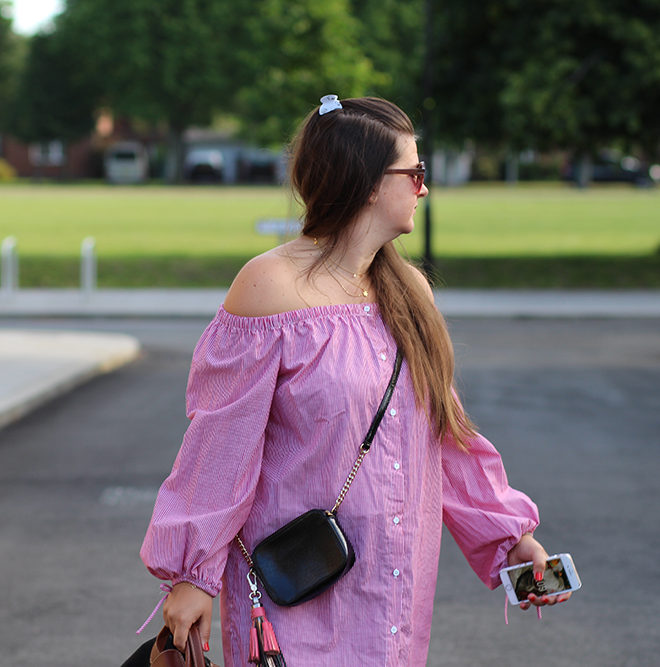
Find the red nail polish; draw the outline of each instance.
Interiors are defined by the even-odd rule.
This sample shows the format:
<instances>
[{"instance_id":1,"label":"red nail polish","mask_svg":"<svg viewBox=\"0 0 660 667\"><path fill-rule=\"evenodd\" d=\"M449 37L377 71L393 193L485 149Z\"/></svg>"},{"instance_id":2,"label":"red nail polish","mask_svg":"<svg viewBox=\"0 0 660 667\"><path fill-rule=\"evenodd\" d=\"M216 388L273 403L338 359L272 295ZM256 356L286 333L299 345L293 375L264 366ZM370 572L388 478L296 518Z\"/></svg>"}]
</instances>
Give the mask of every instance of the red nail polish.
<instances>
[{"instance_id":1,"label":"red nail polish","mask_svg":"<svg viewBox=\"0 0 660 667\"><path fill-rule=\"evenodd\" d=\"M538 582L543 580L543 573L541 572L535 572L534 575L534 580Z\"/></svg>"},{"instance_id":2,"label":"red nail polish","mask_svg":"<svg viewBox=\"0 0 660 667\"><path fill-rule=\"evenodd\" d=\"M206 652L208 652L210 649L208 642L205 642L203 646L203 650Z\"/></svg>"}]
</instances>

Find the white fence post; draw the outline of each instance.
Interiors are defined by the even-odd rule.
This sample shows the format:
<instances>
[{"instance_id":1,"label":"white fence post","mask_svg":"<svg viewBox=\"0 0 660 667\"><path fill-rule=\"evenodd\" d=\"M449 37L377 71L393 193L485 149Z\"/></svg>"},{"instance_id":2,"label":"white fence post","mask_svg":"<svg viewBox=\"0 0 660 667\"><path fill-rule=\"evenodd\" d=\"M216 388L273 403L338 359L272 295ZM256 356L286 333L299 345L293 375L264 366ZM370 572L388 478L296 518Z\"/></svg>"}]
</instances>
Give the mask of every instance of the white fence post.
<instances>
[{"instance_id":1,"label":"white fence post","mask_svg":"<svg viewBox=\"0 0 660 667\"><path fill-rule=\"evenodd\" d=\"M91 295L97 287L97 263L95 247L95 239L92 237L87 237L82 241L81 248L81 264L80 271L81 289L86 295Z\"/></svg>"},{"instance_id":2,"label":"white fence post","mask_svg":"<svg viewBox=\"0 0 660 667\"><path fill-rule=\"evenodd\" d=\"M19 276L18 267L17 243L15 237L9 236L3 240L0 251L1 263L1 277L0 281L2 292L10 293L18 289Z\"/></svg>"}]
</instances>

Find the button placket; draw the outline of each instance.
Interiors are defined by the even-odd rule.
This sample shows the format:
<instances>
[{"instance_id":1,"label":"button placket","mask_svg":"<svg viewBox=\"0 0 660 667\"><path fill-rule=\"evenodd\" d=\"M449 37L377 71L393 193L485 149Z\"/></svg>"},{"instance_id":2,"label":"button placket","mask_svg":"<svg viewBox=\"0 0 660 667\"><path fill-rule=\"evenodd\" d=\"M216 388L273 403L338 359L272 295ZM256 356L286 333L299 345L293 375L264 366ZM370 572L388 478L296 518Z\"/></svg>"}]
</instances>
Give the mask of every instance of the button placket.
<instances>
[{"instance_id":1,"label":"button placket","mask_svg":"<svg viewBox=\"0 0 660 667\"><path fill-rule=\"evenodd\" d=\"M390 531L388 531L392 549L389 569L382 573L389 579L390 599L386 618L390 621L389 632L392 640L397 642L392 647L400 645L400 626L404 607L403 596L405 592L402 587L402 569L404 569L406 532L403 514L406 505L404 492L405 482L402 467L403 463L402 436L401 430L405 427L401 420L404 413L399 414L395 394L394 399L387 408L386 417L386 430L387 436L385 449L383 453L390 465L391 483L388 491ZM376 353L376 361L380 360L384 366L388 364L388 359L393 359L388 348Z\"/></svg>"},{"instance_id":2,"label":"button placket","mask_svg":"<svg viewBox=\"0 0 660 667\"><path fill-rule=\"evenodd\" d=\"M401 618L401 607L402 603L401 596L403 592L400 586L394 584L402 574L397 566L393 566L388 575L394 580L392 583L392 606L390 609L391 615L391 620L396 622L396 619ZM395 514L392 518L392 525L395 532L392 533L392 538L396 546L394 550L396 561L397 562L400 556L400 553L403 547L401 543L403 536L401 522L401 516ZM390 632L393 638L398 632L398 628L396 624L390 626Z\"/></svg>"}]
</instances>

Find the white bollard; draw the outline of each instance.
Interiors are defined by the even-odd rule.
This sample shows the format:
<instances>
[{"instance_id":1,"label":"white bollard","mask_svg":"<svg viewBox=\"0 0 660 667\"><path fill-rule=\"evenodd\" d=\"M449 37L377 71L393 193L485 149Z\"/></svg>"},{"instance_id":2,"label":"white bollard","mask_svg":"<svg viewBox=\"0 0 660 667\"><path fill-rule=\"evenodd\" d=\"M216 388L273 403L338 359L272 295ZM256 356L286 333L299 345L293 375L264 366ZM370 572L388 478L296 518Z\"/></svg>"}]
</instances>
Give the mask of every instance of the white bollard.
<instances>
[{"instance_id":1,"label":"white bollard","mask_svg":"<svg viewBox=\"0 0 660 667\"><path fill-rule=\"evenodd\" d=\"M80 271L81 289L86 295L91 295L97 287L97 262L95 248L95 239L92 237L87 237L82 241L81 248L81 266Z\"/></svg>"},{"instance_id":2,"label":"white bollard","mask_svg":"<svg viewBox=\"0 0 660 667\"><path fill-rule=\"evenodd\" d=\"M17 243L15 237L9 236L4 239L0 248L1 268L1 272L0 283L2 292L6 293L10 293L18 289L18 275L19 277L18 266Z\"/></svg>"}]
</instances>

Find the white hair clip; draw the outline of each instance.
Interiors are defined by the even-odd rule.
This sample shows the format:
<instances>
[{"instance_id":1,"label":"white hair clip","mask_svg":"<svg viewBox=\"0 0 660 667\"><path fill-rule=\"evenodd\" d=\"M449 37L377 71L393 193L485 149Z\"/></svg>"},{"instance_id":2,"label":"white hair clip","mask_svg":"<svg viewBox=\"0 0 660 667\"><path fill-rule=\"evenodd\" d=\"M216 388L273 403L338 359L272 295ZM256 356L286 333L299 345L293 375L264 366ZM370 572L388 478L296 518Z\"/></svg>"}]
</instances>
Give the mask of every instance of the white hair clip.
<instances>
[{"instance_id":1,"label":"white hair clip","mask_svg":"<svg viewBox=\"0 0 660 667\"><path fill-rule=\"evenodd\" d=\"M343 108L339 100L337 95L326 95L320 99L321 103L322 103L319 109L319 115L323 115L337 109L341 109Z\"/></svg>"}]
</instances>

